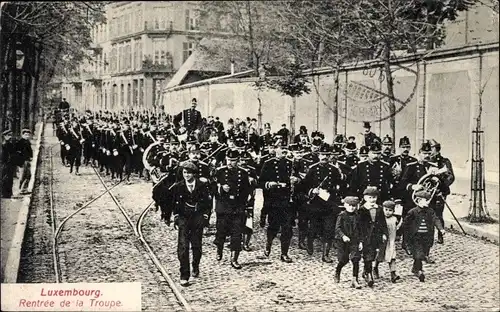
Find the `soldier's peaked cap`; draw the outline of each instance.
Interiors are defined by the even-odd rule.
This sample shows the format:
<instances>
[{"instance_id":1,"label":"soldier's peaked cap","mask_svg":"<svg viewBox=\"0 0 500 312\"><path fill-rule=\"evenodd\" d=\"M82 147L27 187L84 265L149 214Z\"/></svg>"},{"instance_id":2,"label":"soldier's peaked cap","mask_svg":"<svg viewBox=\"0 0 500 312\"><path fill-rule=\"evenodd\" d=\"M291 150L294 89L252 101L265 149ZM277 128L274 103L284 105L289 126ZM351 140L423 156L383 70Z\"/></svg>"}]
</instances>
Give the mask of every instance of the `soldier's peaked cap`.
<instances>
[{"instance_id":1,"label":"soldier's peaked cap","mask_svg":"<svg viewBox=\"0 0 500 312\"><path fill-rule=\"evenodd\" d=\"M325 143L321 145L319 152L320 154L324 154L328 155L332 153L332 149L330 145L327 143Z\"/></svg>"},{"instance_id":2,"label":"soldier's peaked cap","mask_svg":"<svg viewBox=\"0 0 500 312\"><path fill-rule=\"evenodd\" d=\"M405 137L400 138L399 143L399 147L410 147L411 145L409 138L407 136L403 136Z\"/></svg>"},{"instance_id":3,"label":"soldier's peaked cap","mask_svg":"<svg viewBox=\"0 0 500 312\"><path fill-rule=\"evenodd\" d=\"M245 151L240 154L240 158L243 159L248 160L252 158L249 152Z\"/></svg>"},{"instance_id":4,"label":"soldier's peaked cap","mask_svg":"<svg viewBox=\"0 0 500 312\"><path fill-rule=\"evenodd\" d=\"M346 145L346 150L351 151L353 151L357 149L356 143L354 142L348 142Z\"/></svg>"},{"instance_id":5,"label":"soldier's peaked cap","mask_svg":"<svg viewBox=\"0 0 500 312\"><path fill-rule=\"evenodd\" d=\"M300 148L299 144L294 143L289 145L289 150L292 151L299 151L300 149Z\"/></svg>"},{"instance_id":6,"label":"soldier's peaked cap","mask_svg":"<svg viewBox=\"0 0 500 312\"><path fill-rule=\"evenodd\" d=\"M239 148L245 147L246 145L246 143L244 139L242 138L236 138L234 142L234 145Z\"/></svg>"},{"instance_id":7,"label":"soldier's peaked cap","mask_svg":"<svg viewBox=\"0 0 500 312\"><path fill-rule=\"evenodd\" d=\"M431 145L429 141L427 141L423 143L422 144L420 148L420 151L423 152L431 152Z\"/></svg>"},{"instance_id":8,"label":"soldier's peaked cap","mask_svg":"<svg viewBox=\"0 0 500 312\"><path fill-rule=\"evenodd\" d=\"M313 139L311 144L315 146L321 146L322 142L322 140L320 139L315 138L317 139Z\"/></svg>"},{"instance_id":9,"label":"soldier's peaked cap","mask_svg":"<svg viewBox=\"0 0 500 312\"><path fill-rule=\"evenodd\" d=\"M439 144L436 140L432 139L429 141L431 147L440 146L440 142Z\"/></svg>"},{"instance_id":10,"label":"soldier's peaked cap","mask_svg":"<svg viewBox=\"0 0 500 312\"><path fill-rule=\"evenodd\" d=\"M336 144L343 144L345 141L345 137L341 134L337 134L334 140L335 145Z\"/></svg>"},{"instance_id":11,"label":"soldier's peaked cap","mask_svg":"<svg viewBox=\"0 0 500 312\"><path fill-rule=\"evenodd\" d=\"M189 147L189 152L195 152L200 150L200 145L197 143L194 144Z\"/></svg>"},{"instance_id":12,"label":"soldier's peaked cap","mask_svg":"<svg viewBox=\"0 0 500 312\"><path fill-rule=\"evenodd\" d=\"M9 128L8 130L5 130L1 133L5 136L13 134L12 133L12 132Z\"/></svg>"},{"instance_id":13,"label":"soldier's peaked cap","mask_svg":"<svg viewBox=\"0 0 500 312\"><path fill-rule=\"evenodd\" d=\"M333 145L332 148L332 153L334 156L338 156L342 154L342 150L341 147L337 145Z\"/></svg>"},{"instance_id":14,"label":"soldier's peaked cap","mask_svg":"<svg viewBox=\"0 0 500 312\"><path fill-rule=\"evenodd\" d=\"M368 155L369 149L370 148L366 146L362 146L359 151L359 154L362 155Z\"/></svg>"},{"instance_id":15,"label":"soldier's peaked cap","mask_svg":"<svg viewBox=\"0 0 500 312\"><path fill-rule=\"evenodd\" d=\"M239 152L235 150L228 150L226 154L226 158L229 159L237 159L239 156Z\"/></svg>"},{"instance_id":16,"label":"soldier's peaked cap","mask_svg":"<svg viewBox=\"0 0 500 312\"><path fill-rule=\"evenodd\" d=\"M379 141L375 141L370 145L369 150L373 152L380 152L382 151L382 147Z\"/></svg>"},{"instance_id":17,"label":"soldier's peaked cap","mask_svg":"<svg viewBox=\"0 0 500 312\"><path fill-rule=\"evenodd\" d=\"M392 138L388 135L387 135L382 139L382 143L385 145L389 145L393 143Z\"/></svg>"}]
</instances>

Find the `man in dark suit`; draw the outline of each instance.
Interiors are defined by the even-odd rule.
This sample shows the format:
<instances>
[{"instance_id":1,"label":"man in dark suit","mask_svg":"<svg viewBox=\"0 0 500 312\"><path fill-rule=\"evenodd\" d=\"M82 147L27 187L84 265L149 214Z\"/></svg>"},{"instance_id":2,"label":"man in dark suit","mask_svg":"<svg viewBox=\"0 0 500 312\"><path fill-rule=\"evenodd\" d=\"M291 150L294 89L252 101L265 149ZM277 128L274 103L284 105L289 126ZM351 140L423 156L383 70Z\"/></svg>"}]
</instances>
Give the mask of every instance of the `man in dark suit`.
<instances>
[{"instance_id":1,"label":"man in dark suit","mask_svg":"<svg viewBox=\"0 0 500 312\"><path fill-rule=\"evenodd\" d=\"M364 123L363 127L365 131L364 134L364 145L369 147L375 140L381 141L380 139L375 133L371 132L371 126L369 122L364 122Z\"/></svg>"},{"instance_id":2,"label":"man in dark suit","mask_svg":"<svg viewBox=\"0 0 500 312\"><path fill-rule=\"evenodd\" d=\"M189 252L190 244L193 252L192 276L196 278L199 274L199 266L202 254L202 237L204 224L210 214L211 206L211 201L207 184L196 178L197 170L196 165L188 161L183 163L183 180L174 184L171 188L171 197L173 206L174 222L175 228L179 229L177 253L180 264L181 286L188 286L190 275Z\"/></svg>"},{"instance_id":3,"label":"man in dark suit","mask_svg":"<svg viewBox=\"0 0 500 312\"><path fill-rule=\"evenodd\" d=\"M59 109L64 110L68 110L70 108L70 104L67 102L65 98L63 98L59 105Z\"/></svg>"},{"instance_id":4,"label":"man in dark suit","mask_svg":"<svg viewBox=\"0 0 500 312\"><path fill-rule=\"evenodd\" d=\"M173 121L176 128L184 128L187 132L189 134L195 131L200 129L202 124L202 120L201 113L196 109L197 103L197 99L193 97L191 104L191 108L183 110L183 111L175 116ZM180 130L181 134L185 131L181 131ZM182 125L181 123L182 120Z\"/></svg>"},{"instance_id":5,"label":"man in dark suit","mask_svg":"<svg viewBox=\"0 0 500 312\"><path fill-rule=\"evenodd\" d=\"M281 136L284 143L284 145L288 145L289 138L290 132L286 127L286 124L282 124L281 126L282 128L276 133Z\"/></svg>"}]
</instances>

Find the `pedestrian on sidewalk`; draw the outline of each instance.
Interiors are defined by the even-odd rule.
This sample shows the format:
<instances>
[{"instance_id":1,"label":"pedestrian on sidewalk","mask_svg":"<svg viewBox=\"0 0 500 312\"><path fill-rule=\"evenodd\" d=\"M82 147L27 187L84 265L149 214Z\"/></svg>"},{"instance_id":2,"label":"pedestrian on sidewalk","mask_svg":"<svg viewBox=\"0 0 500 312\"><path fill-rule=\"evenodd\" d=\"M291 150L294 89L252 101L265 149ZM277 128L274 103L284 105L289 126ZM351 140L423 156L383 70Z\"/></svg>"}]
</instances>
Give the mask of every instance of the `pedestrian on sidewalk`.
<instances>
[{"instance_id":1,"label":"pedestrian on sidewalk","mask_svg":"<svg viewBox=\"0 0 500 312\"><path fill-rule=\"evenodd\" d=\"M359 262L361 258L361 252L363 247L361 233L359 225L359 216L358 211L359 199L354 196L346 196L343 201L345 210L339 214L336 222L335 233L338 262L335 275L335 282L339 284L340 280L341 269L351 260L353 266L351 287L357 289L361 289L358 279L359 271Z\"/></svg>"},{"instance_id":2,"label":"pedestrian on sidewalk","mask_svg":"<svg viewBox=\"0 0 500 312\"><path fill-rule=\"evenodd\" d=\"M180 282L181 286L188 286L191 273L189 260L190 256L189 254L190 244L193 253L192 268L192 277L198 277L200 272L199 269L202 253L202 243L203 229L205 222L210 214L212 201L209 195L209 191L208 184L203 182L197 178L198 169L196 165L189 161L182 163L182 168L183 179L175 184L171 187L171 198L173 206L174 222L174 229L178 229L178 246L177 251L180 264Z\"/></svg>"},{"instance_id":3,"label":"pedestrian on sidewalk","mask_svg":"<svg viewBox=\"0 0 500 312\"><path fill-rule=\"evenodd\" d=\"M3 135L2 150L2 160L1 158L2 174L1 178L2 180L2 198L12 198L12 190L14 177L17 166L15 162L16 160L16 147L12 140L12 130L6 130L1 134Z\"/></svg>"},{"instance_id":4,"label":"pedestrian on sidewalk","mask_svg":"<svg viewBox=\"0 0 500 312\"><path fill-rule=\"evenodd\" d=\"M403 221L398 222L398 218L394 215L395 207L395 202L390 200L383 202L383 207L388 231L387 240L385 246L382 246L375 262L374 270L373 271L375 280L379 278L379 272L378 268L380 262L387 262L389 265L391 277L391 282L396 283L400 278L396 273L396 240L397 232L401 226Z\"/></svg>"},{"instance_id":5,"label":"pedestrian on sidewalk","mask_svg":"<svg viewBox=\"0 0 500 312\"><path fill-rule=\"evenodd\" d=\"M420 190L415 195L415 199L417 207L411 209L404 220L403 229L404 227L404 236L407 241L406 243L409 250L413 256L414 261L412 271L412 273L418 277L421 282L424 282L425 278L422 261L427 257L434 241L434 227L435 225L443 236L445 231L440 221L435 212L432 208L429 208L429 203L431 199L431 194L425 190Z\"/></svg>"},{"instance_id":6,"label":"pedestrian on sidewalk","mask_svg":"<svg viewBox=\"0 0 500 312\"><path fill-rule=\"evenodd\" d=\"M21 133L22 137L17 143L17 147L19 154L22 171L19 187L20 191L20 194L27 194L28 192L27 188L31 177L31 163L33 156L33 151L31 145L31 131L28 129L23 129Z\"/></svg>"}]
</instances>

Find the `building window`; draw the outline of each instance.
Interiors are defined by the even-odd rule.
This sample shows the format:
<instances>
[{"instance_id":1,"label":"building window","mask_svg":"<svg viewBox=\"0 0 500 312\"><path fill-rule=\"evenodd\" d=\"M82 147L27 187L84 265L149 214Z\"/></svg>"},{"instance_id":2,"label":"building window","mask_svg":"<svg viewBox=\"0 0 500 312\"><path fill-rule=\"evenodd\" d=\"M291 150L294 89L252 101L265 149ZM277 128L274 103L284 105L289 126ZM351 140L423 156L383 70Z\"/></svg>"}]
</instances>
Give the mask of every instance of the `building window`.
<instances>
[{"instance_id":1,"label":"building window","mask_svg":"<svg viewBox=\"0 0 500 312\"><path fill-rule=\"evenodd\" d=\"M132 70L132 56L131 45L129 45L131 44L127 45L127 51L128 61L128 65L127 69L130 70Z\"/></svg>"},{"instance_id":2,"label":"building window","mask_svg":"<svg viewBox=\"0 0 500 312\"><path fill-rule=\"evenodd\" d=\"M107 55L105 52L104 57L104 64L103 62L104 69L104 73L107 73L108 68L107 61Z\"/></svg>"},{"instance_id":3,"label":"building window","mask_svg":"<svg viewBox=\"0 0 500 312\"><path fill-rule=\"evenodd\" d=\"M140 9L137 11L136 20L136 30L139 31L144 30L142 29L141 28L143 24L142 17L142 9Z\"/></svg>"},{"instance_id":4,"label":"building window","mask_svg":"<svg viewBox=\"0 0 500 312\"><path fill-rule=\"evenodd\" d=\"M112 73L116 72L117 68L117 51L115 47L113 47L111 51L110 62L110 72Z\"/></svg>"},{"instance_id":5,"label":"building window","mask_svg":"<svg viewBox=\"0 0 500 312\"><path fill-rule=\"evenodd\" d=\"M194 44L190 42L184 42L183 45L183 64L187 59L192 53Z\"/></svg>"},{"instance_id":6,"label":"building window","mask_svg":"<svg viewBox=\"0 0 500 312\"><path fill-rule=\"evenodd\" d=\"M198 20L197 22L196 12L194 12L189 10L185 10L185 26L186 30L198 30Z\"/></svg>"},{"instance_id":7,"label":"building window","mask_svg":"<svg viewBox=\"0 0 500 312\"><path fill-rule=\"evenodd\" d=\"M129 28L129 15L127 14L125 15L123 15L123 34L128 34Z\"/></svg>"},{"instance_id":8,"label":"building window","mask_svg":"<svg viewBox=\"0 0 500 312\"><path fill-rule=\"evenodd\" d=\"M136 42L135 45L134 54L136 59L135 62L135 69L141 69L142 65L142 42Z\"/></svg>"},{"instance_id":9,"label":"building window","mask_svg":"<svg viewBox=\"0 0 500 312\"><path fill-rule=\"evenodd\" d=\"M120 17L118 18L117 19L117 23L116 28L115 37L120 36L122 31L122 18Z\"/></svg>"}]
</instances>

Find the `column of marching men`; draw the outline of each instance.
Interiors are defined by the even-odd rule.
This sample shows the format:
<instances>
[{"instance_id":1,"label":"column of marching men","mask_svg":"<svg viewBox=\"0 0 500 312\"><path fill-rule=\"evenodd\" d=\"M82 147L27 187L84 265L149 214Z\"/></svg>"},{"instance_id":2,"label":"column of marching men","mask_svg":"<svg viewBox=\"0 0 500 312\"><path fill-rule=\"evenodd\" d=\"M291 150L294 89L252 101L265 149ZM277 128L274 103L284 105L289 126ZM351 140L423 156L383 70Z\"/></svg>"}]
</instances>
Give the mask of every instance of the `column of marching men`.
<instances>
[{"instance_id":1,"label":"column of marching men","mask_svg":"<svg viewBox=\"0 0 500 312\"><path fill-rule=\"evenodd\" d=\"M298 227L298 248L310 255L314 254L315 241L321 243L322 262L333 263L331 252L335 248L337 259L334 281L339 283L342 267L352 262L352 287L359 289L359 262L363 260L362 277L370 288L379 277L379 263L388 262L391 282L400 280L396 268L396 241L414 260L411 272L424 282L423 262L431 263L430 250L434 242L435 226L438 230L438 243L443 243L443 213L446 197L454 180L451 162L440 154L441 145L434 140L426 141L419 147L416 159L410 155L410 140L405 136L399 140L400 155L392 154L392 139L388 136L381 139L371 132L369 122L364 123L365 132L358 147L355 136L337 135L331 144L327 143L323 134L316 130L309 135L305 126L301 126L298 134L289 141L289 132L285 125L274 134L269 124L265 124L263 134L258 136L256 119L230 119L225 126L217 117L202 118L193 99L190 108L174 116L144 112L85 112L79 116L67 114L58 122L57 135L61 144L61 160L77 175L83 154L84 164L99 167L100 172L128 183L132 173L153 181L152 196L161 212L161 219L178 230L178 252L181 286L188 286L190 277L199 277L203 232L212 230L209 221L215 219L216 260L221 261L224 255L225 241L229 238L230 266L240 270L239 256L242 250L251 252L255 197L256 189L262 189L263 203L258 224L266 230L265 256L270 258L279 233L280 259L284 264L294 262L289 253L294 227ZM428 177L437 184L433 189L421 181Z\"/></svg>"}]
</instances>

